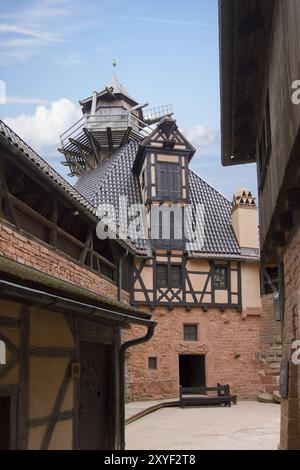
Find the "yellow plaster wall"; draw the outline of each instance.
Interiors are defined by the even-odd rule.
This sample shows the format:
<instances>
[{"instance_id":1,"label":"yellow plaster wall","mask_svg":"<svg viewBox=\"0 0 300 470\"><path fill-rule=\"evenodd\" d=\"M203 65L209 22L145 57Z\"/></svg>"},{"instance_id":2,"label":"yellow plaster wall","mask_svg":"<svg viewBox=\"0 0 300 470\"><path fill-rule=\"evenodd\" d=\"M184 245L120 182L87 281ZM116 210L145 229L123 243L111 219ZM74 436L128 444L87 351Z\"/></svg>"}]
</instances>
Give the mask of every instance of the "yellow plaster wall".
<instances>
[{"instance_id":1,"label":"yellow plaster wall","mask_svg":"<svg viewBox=\"0 0 300 470\"><path fill-rule=\"evenodd\" d=\"M72 448L73 433L72 424L72 420L67 420L65 421L57 422L55 426L51 441L50 440L49 450L71 450Z\"/></svg>"},{"instance_id":2,"label":"yellow plaster wall","mask_svg":"<svg viewBox=\"0 0 300 470\"><path fill-rule=\"evenodd\" d=\"M236 236L240 246L250 248L259 248L259 241L258 220L257 209L250 207L238 207L232 211L232 225Z\"/></svg>"},{"instance_id":3,"label":"yellow plaster wall","mask_svg":"<svg viewBox=\"0 0 300 470\"><path fill-rule=\"evenodd\" d=\"M259 264L242 263L242 299L243 309L250 308L261 308L260 286L259 269Z\"/></svg>"}]
</instances>

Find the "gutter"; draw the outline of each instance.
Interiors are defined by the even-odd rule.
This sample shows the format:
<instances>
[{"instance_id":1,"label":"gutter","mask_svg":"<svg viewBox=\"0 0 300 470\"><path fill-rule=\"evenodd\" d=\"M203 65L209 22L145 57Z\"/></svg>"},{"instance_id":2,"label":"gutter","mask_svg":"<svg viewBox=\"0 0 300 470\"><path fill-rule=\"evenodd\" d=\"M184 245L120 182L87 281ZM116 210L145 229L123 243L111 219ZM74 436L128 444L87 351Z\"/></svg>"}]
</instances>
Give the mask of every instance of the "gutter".
<instances>
[{"instance_id":1,"label":"gutter","mask_svg":"<svg viewBox=\"0 0 300 470\"><path fill-rule=\"evenodd\" d=\"M153 321L145 319L103 308L55 295L42 291L19 285L8 281L0 280L0 292L6 296L15 300L18 298L29 302L28 303L40 305L46 308L51 308L55 310L67 312L75 314L85 314L114 321L117 321L129 324L131 323L143 326L150 327L153 325Z\"/></svg>"},{"instance_id":2,"label":"gutter","mask_svg":"<svg viewBox=\"0 0 300 470\"><path fill-rule=\"evenodd\" d=\"M119 353L119 379L120 401L120 450L125 450L125 388L125 355L127 350L132 347L146 342L150 340L153 336L156 323L152 321L150 326L149 324L148 329L146 335L136 339L128 341L124 343L120 346Z\"/></svg>"}]
</instances>

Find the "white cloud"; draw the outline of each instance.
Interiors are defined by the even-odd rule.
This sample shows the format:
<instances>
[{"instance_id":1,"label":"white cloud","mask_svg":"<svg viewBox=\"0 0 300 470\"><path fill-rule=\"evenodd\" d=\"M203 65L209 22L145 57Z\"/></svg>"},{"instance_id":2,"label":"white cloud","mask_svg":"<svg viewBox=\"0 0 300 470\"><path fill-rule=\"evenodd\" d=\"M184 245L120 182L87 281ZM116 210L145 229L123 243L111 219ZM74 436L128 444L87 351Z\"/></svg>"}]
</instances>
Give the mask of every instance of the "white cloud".
<instances>
[{"instance_id":1,"label":"white cloud","mask_svg":"<svg viewBox=\"0 0 300 470\"><path fill-rule=\"evenodd\" d=\"M78 121L82 116L81 110L75 106L76 105L65 97L52 103L51 106L46 107L45 105L38 106L33 115L23 114L16 117L9 117L2 120L10 127L22 138L36 150L42 153L47 152L49 147L53 147L50 153L53 154L53 148L60 146L60 135Z\"/></svg>"},{"instance_id":2,"label":"white cloud","mask_svg":"<svg viewBox=\"0 0 300 470\"><path fill-rule=\"evenodd\" d=\"M199 21L185 20L180 20L168 18L149 17L131 16L120 16L106 15L102 15L102 18L106 18L119 20L145 22L159 23L177 25L195 26L200 27L211 27L212 25L213 24L204 23Z\"/></svg>"},{"instance_id":3,"label":"white cloud","mask_svg":"<svg viewBox=\"0 0 300 470\"><path fill-rule=\"evenodd\" d=\"M7 2L1 8L0 37L1 35L0 48L0 62L2 66L9 65L16 63L22 63L34 57L42 54L45 48L50 48L59 45L66 44L71 22L66 20L68 16L72 16L71 4L70 0L40 0L37 2L33 0L29 0L26 6L15 2L14 6Z\"/></svg>"},{"instance_id":4,"label":"white cloud","mask_svg":"<svg viewBox=\"0 0 300 470\"><path fill-rule=\"evenodd\" d=\"M21 26L13 24L10 24L0 23L0 33L4 34L5 33L15 33L19 35L22 35L37 39L44 41L55 42L59 42L63 39L59 37L59 35L52 33L47 33L25 28Z\"/></svg>"},{"instance_id":5,"label":"white cloud","mask_svg":"<svg viewBox=\"0 0 300 470\"><path fill-rule=\"evenodd\" d=\"M6 100L6 104L21 104L40 105L47 105L51 104L51 101L34 97L31 97L7 96Z\"/></svg>"},{"instance_id":6,"label":"white cloud","mask_svg":"<svg viewBox=\"0 0 300 470\"><path fill-rule=\"evenodd\" d=\"M203 148L218 144L220 140L220 132L215 129L209 129L202 125L196 125L198 126L185 130L184 133L185 137L197 148Z\"/></svg>"}]
</instances>

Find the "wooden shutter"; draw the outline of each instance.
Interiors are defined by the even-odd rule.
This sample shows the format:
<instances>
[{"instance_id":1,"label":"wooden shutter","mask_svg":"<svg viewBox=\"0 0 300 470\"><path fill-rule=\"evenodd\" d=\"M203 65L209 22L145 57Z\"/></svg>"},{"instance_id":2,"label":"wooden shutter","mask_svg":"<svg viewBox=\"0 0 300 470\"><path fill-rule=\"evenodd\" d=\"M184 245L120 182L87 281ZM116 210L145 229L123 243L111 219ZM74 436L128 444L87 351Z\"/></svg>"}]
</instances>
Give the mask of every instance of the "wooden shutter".
<instances>
[{"instance_id":1,"label":"wooden shutter","mask_svg":"<svg viewBox=\"0 0 300 470\"><path fill-rule=\"evenodd\" d=\"M178 164L169 163L165 162L157 162L156 180L157 194L160 197L174 199L180 198L182 194L181 187L180 168Z\"/></svg>"}]
</instances>

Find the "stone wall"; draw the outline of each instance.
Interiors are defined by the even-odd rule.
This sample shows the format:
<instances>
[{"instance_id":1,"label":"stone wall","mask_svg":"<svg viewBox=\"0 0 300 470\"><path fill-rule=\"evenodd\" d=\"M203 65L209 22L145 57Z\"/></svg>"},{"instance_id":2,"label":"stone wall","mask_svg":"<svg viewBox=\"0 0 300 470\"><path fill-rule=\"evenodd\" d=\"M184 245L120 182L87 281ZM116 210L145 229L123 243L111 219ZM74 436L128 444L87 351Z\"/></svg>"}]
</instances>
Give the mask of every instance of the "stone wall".
<instances>
[{"instance_id":1,"label":"stone wall","mask_svg":"<svg viewBox=\"0 0 300 470\"><path fill-rule=\"evenodd\" d=\"M126 367L127 395L127 400L166 398L178 397L179 391L179 354L206 355L206 378L207 386L215 386L218 382L223 384L228 383L231 387L232 393L237 395L241 398L255 398L261 390L261 365L259 361L261 309L251 309L245 311L241 314L234 310L228 310L223 314L217 309L211 309L206 313L199 307L188 312L185 308L177 307L170 311L163 307L158 307L152 314L152 319L158 322L154 336L149 342L128 350ZM193 342L185 342L183 338L183 324L198 324L199 341ZM126 333L126 339L143 335L146 331L140 327L136 327ZM157 357L157 370L148 370L148 357Z\"/></svg>"},{"instance_id":2,"label":"stone wall","mask_svg":"<svg viewBox=\"0 0 300 470\"><path fill-rule=\"evenodd\" d=\"M14 261L43 272L57 278L67 281L113 300L117 301L117 286L106 278L70 259L66 256L50 247L44 243L20 233L7 224L0 222L0 256L4 256ZM123 291L123 302L129 303L129 294Z\"/></svg>"},{"instance_id":3,"label":"stone wall","mask_svg":"<svg viewBox=\"0 0 300 470\"><path fill-rule=\"evenodd\" d=\"M274 320L274 307L273 294L271 294L262 296L262 316L260 326L260 350L259 359L261 363L261 371L260 371L262 386L262 392L271 394L275 391L279 391L279 383L280 365L282 358L282 340L281 333L282 323Z\"/></svg>"},{"instance_id":4,"label":"stone wall","mask_svg":"<svg viewBox=\"0 0 300 470\"><path fill-rule=\"evenodd\" d=\"M283 331L283 354L285 358L291 360L293 342L300 339L300 317L299 313L300 309L300 228L298 227L291 240L284 255L285 298L285 307ZM296 366L291 363L290 366L289 391L289 398L282 401L281 428L281 449L285 449L300 450L300 366Z\"/></svg>"}]
</instances>

